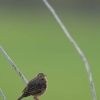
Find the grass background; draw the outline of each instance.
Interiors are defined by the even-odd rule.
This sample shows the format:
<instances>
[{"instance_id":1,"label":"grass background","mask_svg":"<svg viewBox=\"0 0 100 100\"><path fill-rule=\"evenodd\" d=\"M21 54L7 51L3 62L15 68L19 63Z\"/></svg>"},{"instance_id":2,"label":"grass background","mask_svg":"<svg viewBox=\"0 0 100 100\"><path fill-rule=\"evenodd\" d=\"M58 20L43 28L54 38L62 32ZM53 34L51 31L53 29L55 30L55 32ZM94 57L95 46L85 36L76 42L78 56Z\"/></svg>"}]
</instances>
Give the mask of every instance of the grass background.
<instances>
[{"instance_id":1,"label":"grass background","mask_svg":"<svg viewBox=\"0 0 100 100\"><path fill-rule=\"evenodd\" d=\"M84 64L81 58L60 27L50 12L44 6L44 9L38 10L40 9L26 10L28 9L13 10L1 9L0 22L0 44L25 76L28 80L29 80L35 76L38 72L43 72L47 74L48 84L48 89L46 94L40 97L41 100L55 100L53 99L59 100L63 99L67 100L92 100L92 95L90 86ZM93 14L85 12L81 12L69 11L66 9L58 9L54 7L56 9L59 16L67 28L69 32L74 39L78 44L86 56L90 66L93 77L97 95L98 100L100 99L99 91L100 87L100 78L99 80L100 72L100 42L100 15L98 14ZM25 86L24 82L21 79L16 73L12 67L3 55L4 54L0 53L0 86L5 94L5 95L8 100L12 99L16 100L21 94L21 92ZM33 98L31 97L29 97L24 99L28 100L30 100ZM1 96L0 99L2 99Z\"/></svg>"}]
</instances>

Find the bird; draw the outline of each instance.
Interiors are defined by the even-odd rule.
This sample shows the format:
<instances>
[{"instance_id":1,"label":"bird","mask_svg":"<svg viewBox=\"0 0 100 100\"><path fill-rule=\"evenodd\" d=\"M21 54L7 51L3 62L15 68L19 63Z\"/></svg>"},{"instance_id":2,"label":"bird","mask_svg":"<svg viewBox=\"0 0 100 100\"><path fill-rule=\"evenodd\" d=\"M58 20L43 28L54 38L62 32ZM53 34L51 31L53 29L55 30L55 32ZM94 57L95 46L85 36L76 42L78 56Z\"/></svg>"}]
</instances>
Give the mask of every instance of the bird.
<instances>
[{"instance_id":1,"label":"bird","mask_svg":"<svg viewBox=\"0 0 100 100\"><path fill-rule=\"evenodd\" d=\"M22 95L16 100L20 100L24 98L29 96L33 96L35 100L39 100L39 98L38 97L42 95L46 92L47 88L47 81L46 76L48 76L41 72L39 73L34 77L36 78L31 79L26 86L22 92Z\"/></svg>"}]
</instances>

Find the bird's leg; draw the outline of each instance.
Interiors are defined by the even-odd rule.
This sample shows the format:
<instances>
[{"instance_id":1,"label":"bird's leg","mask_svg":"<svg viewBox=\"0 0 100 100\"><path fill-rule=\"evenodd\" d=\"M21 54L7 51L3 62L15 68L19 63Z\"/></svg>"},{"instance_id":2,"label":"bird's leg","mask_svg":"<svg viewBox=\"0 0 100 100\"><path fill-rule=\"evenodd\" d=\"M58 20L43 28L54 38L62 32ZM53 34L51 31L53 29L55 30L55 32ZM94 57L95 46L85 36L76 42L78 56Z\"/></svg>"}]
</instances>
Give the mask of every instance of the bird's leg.
<instances>
[{"instance_id":1,"label":"bird's leg","mask_svg":"<svg viewBox=\"0 0 100 100\"><path fill-rule=\"evenodd\" d=\"M39 98L38 97L34 97L34 100L39 100Z\"/></svg>"}]
</instances>

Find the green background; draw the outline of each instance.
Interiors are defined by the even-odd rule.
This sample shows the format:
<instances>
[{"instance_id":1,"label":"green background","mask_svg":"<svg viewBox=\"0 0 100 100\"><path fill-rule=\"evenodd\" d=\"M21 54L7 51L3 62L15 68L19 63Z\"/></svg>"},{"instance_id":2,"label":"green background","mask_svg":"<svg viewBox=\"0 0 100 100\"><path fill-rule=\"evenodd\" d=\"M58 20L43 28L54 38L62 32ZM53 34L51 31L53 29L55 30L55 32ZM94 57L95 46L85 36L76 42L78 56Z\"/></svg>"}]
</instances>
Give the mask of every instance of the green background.
<instances>
[{"instance_id":1,"label":"green background","mask_svg":"<svg viewBox=\"0 0 100 100\"><path fill-rule=\"evenodd\" d=\"M47 74L48 84L48 89L45 95L40 97L41 100L78 100L92 100L92 94L86 70L85 71L85 66L81 58L73 46L64 33L59 25L54 18L51 13L42 2L40 3L35 1L34 6L29 6L25 7L21 5L21 7L17 5L18 6L13 6L5 5L1 7L0 13L0 44L27 79L29 80L35 76L39 72L43 72ZM98 12L92 10L82 9L76 9L65 6L66 2L65 4L64 0L62 4L58 3L59 4L51 2L51 3L55 9L60 18L68 30L71 35L77 43L84 53L88 60L94 81L95 86L98 100L100 99L100 77L99 79L100 73L100 20L100 16ZM10 64L3 55L4 54L0 53L0 85L5 95L8 100L16 100L20 96L22 91L25 86L25 84L15 71ZM25 100L32 100L32 97L29 97ZM1 96L0 100L2 100Z\"/></svg>"}]
</instances>

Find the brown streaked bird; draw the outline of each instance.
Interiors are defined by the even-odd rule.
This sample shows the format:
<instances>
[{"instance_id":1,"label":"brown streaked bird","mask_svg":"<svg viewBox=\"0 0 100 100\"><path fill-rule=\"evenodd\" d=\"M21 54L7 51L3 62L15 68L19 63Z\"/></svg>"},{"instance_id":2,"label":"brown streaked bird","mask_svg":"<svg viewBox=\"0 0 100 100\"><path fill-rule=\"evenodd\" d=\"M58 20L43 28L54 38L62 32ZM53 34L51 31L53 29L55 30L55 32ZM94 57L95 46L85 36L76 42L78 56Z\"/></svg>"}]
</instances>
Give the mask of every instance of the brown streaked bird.
<instances>
[{"instance_id":1,"label":"brown streaked bird","mask_svg":"<svg viewBox=\"0 0 100 100\"><path fill-rule=\"evenodd\" d=\"M47 76L43 73L38 73L36 77L29 81L27 85L22 92L22 95L16 100L20 100L25 97L32 96L33 96L35 100L39 100L38 96L40 96L46 92L47 86L47 81L45 76Z\"/></svg>"}]
</instances>

